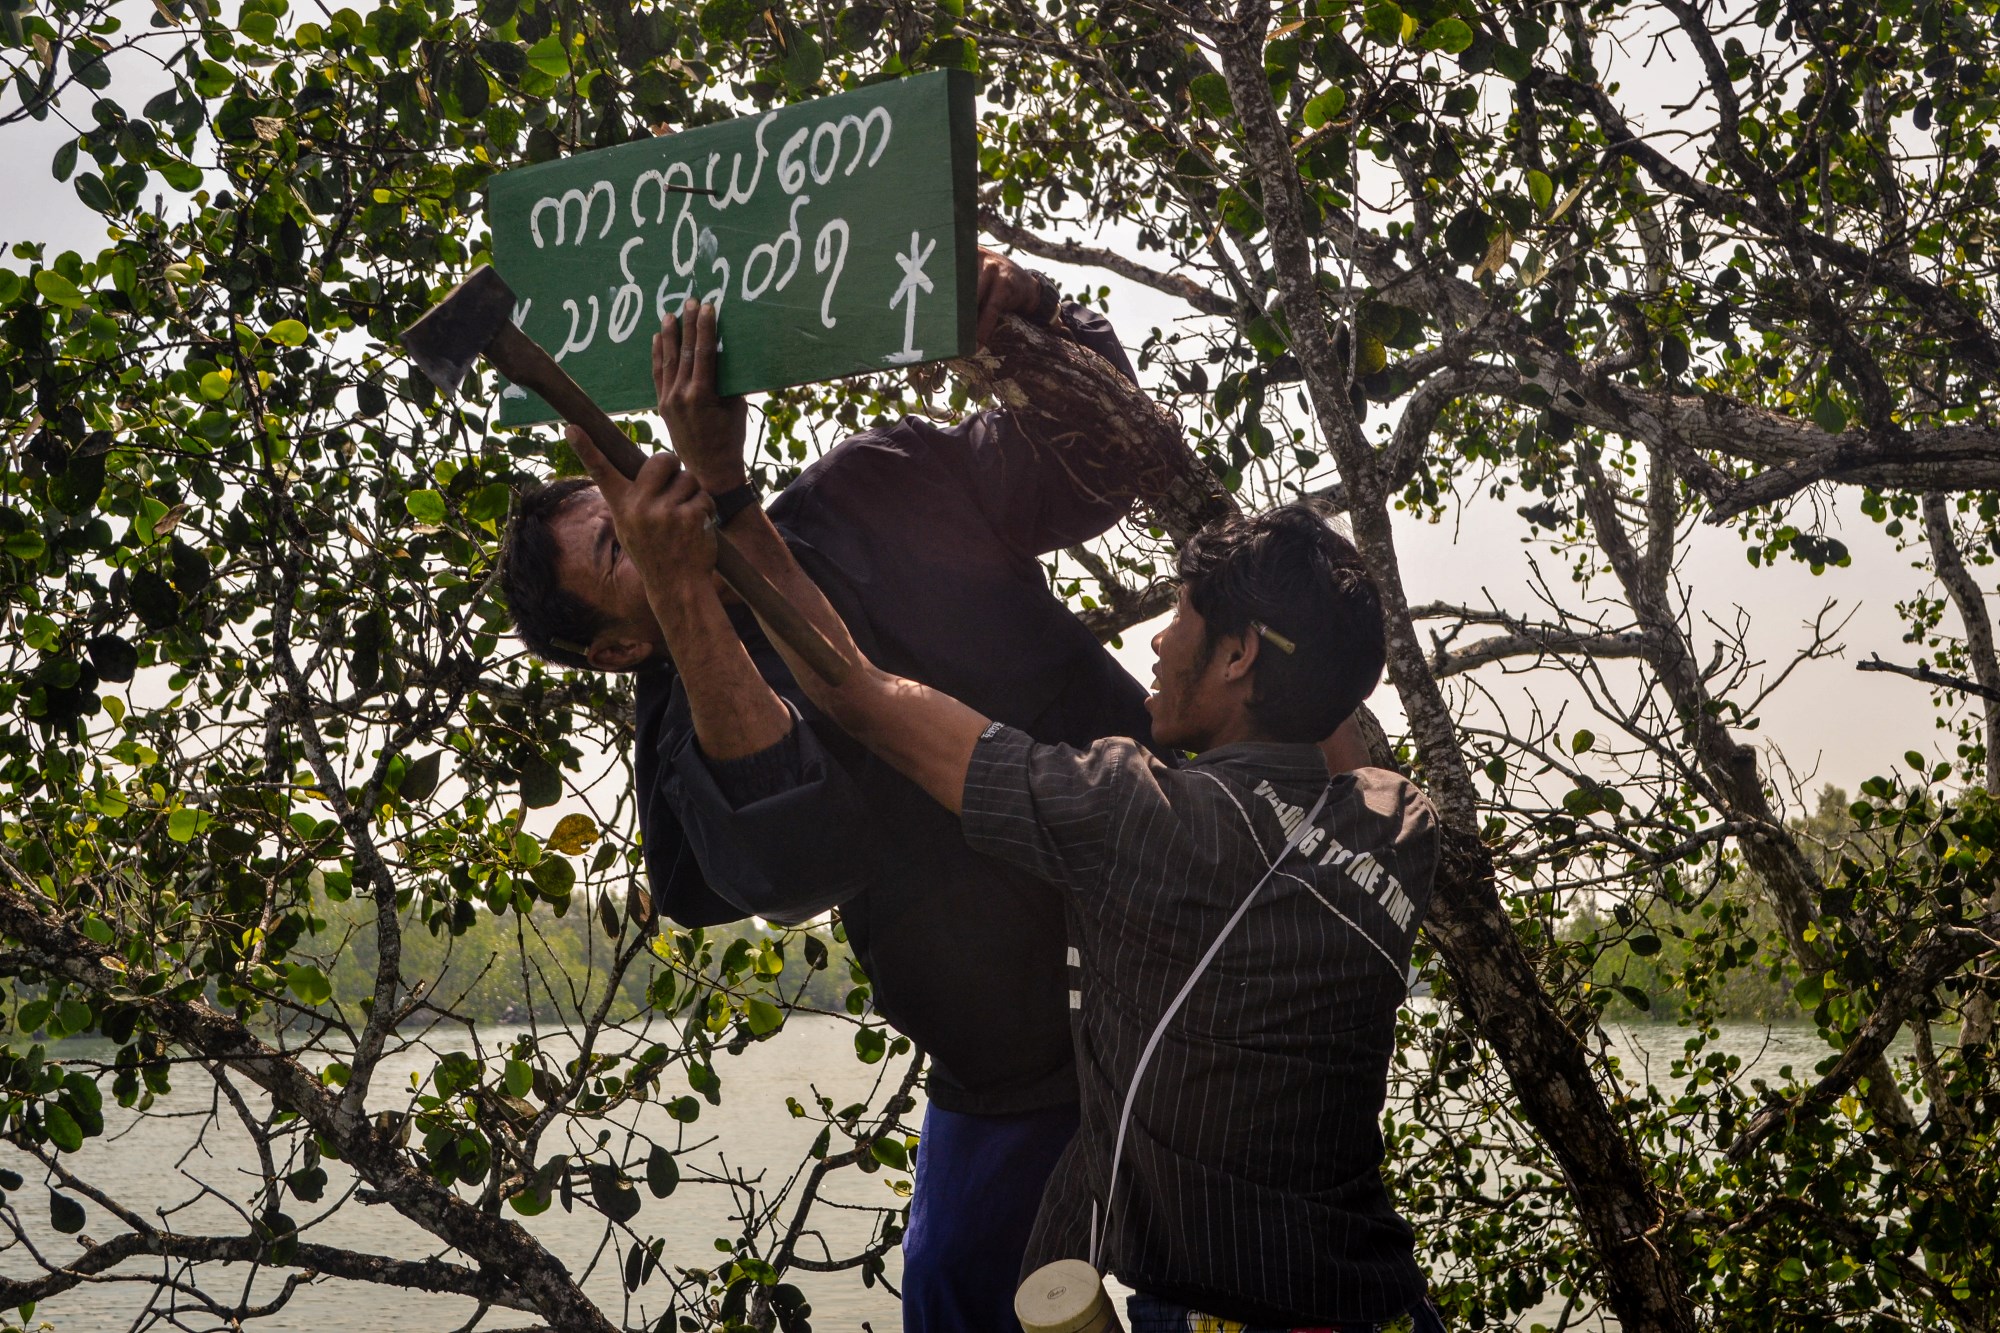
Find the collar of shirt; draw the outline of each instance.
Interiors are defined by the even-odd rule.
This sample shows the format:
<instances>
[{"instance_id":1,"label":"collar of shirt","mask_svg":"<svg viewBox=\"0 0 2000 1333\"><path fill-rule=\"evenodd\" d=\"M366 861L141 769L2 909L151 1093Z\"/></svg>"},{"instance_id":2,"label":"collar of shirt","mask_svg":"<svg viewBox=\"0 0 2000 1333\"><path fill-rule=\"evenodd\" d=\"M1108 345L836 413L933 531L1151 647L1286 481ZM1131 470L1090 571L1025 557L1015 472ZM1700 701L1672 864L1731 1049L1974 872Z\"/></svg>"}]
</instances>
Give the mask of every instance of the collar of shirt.
<instances>
[{"instance_id":1,"label":"collar of shirt","mask_svg":"<svg viewBox=\"0 0 2000 1333\"><path fill-rule=\"evenodd\" d=\"M1240 765L1266 775L1308 783L1325 782L1329 776L1322 752L1313 744L1254 741L1239 741L1212 748L1188 761L1186 767L1197 768L1220 764Z\"/></svg>"}]
</instances>

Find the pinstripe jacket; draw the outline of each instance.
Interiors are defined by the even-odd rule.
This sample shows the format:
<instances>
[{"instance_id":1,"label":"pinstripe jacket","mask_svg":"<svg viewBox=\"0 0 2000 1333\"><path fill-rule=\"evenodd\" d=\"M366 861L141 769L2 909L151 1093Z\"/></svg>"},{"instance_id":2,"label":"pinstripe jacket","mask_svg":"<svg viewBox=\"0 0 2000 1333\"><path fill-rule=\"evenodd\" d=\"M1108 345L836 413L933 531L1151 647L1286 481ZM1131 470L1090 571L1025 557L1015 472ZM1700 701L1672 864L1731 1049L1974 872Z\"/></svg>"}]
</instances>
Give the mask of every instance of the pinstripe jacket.
<instances>
[{"instance_id":1,"label":"pinstripe jacket","mask_svg":"<svg viewBox=\"0 0 2000 1333\"><path fill-rule=\"evenodd\" d=\"M1383 1181L1380 1118L1414 933L1427 904L1439 850L1434 811L1414 785L1383 769L1334 777L1327 804L1199 981L1143 1076L1128 1134L1100 1265L1138 1290L1234 1320L1288 1326L1388 1319L1408 1309L1424 1294L1410 1227L1396 1214ZM977 745L964 790L964 829L972 847L1026 868L1059 887L1066 902L1082 1123L1049 1185L1026 1260L1028 1270L1059 1257L1087 1257L1094 1210L1104 1216L1119 1111L1145 1041L1202 954L1330 782L1317 748L1247 742L1219 747L1174 770L1128 739L1103 740L1085 750L1046 744L997 723Z\"/></svg>"}]
</instances>

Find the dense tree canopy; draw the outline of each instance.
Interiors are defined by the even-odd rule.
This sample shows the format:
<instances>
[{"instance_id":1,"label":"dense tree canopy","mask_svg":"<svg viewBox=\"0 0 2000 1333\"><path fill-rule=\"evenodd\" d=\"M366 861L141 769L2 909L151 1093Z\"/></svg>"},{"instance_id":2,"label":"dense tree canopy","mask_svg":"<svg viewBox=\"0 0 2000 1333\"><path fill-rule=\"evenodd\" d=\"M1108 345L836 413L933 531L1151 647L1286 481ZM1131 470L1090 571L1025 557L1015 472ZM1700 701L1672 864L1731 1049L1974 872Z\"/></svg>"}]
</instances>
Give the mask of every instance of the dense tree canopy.
<instances>
[{"instance_id":1,"label":"dense tree canopy","mask_svg":"<svg viewBox=\"0 0 2000 1333\"><path fill-rule=\"evenodd\" d=\"M576 4L563 0L215 10L202 0L0 0L0 129L57 116L75 129L50 166L111 229L96 254L20 245L0 263L0 612L0 968L9 977L0 1132L34 1170L4 1174L8 1302L45 1300L137 1256L223 1318L255 1315L206 1265L254 1261L286 1274L457 1292L565 1329L804 1321L789 1275L819 1265L879 1274L900 1222L886 1211L854 1254L804 1247L821 1183L844 1166L906 1168L909 1078L886 1080L871 1106L799 1105L828 1128L806 1170L750 1208L731 1254L663 1254L638 1192L670 1193L680 1139L630 1131L646 1102L684 1126L724 1093L730 1050L771 1039L830 953L815 934L709 936L660 921L639 878L622 771L628 699L618 682L551 671L515 653L490 578L514 486L570 462L550 436L493 431L488 396L443 404L399 356L395 335L482 257L481 185L496 170L946 64L982 83L982 225L1001 246L1102 269L1185 306L1166 328L1124 330L1209 476L1244 506L1318 492L1341 504L1390 607L1390 683L1408 723L1393 752L1434 795L1450 832L1425 948L1439 1002L1406 1010L1389 1129L1392 1173L1449 1320L1475 1328L1554 1305L1566 1325L1993 1329L2000 1316L1993 1020L2000 680L1986 595L2000 541L1999 14L1984 0L1158 3ZM1916 559L1903 614L1959 727L1958 763L1930 766L1921 687L1876 679L1886 707L1909 709L1913 766L1831 812L1799 806L1755 741L1765 681L1743 641L1700 620L1678 560L1694 524L1738 533L1749 564L1846 565L1830 511L1871 519ZM182 1233L69 1168L80 1145L185 1080L210 1081L262 1153L235 1232ZM588 911L592 954L554 1041L486 1051L412 939L473 940L530 992L527 933ZM1399 523L1496 505L1574 578L1500 606L1410 605L1398 560ZM1107 635L1159 610L1170 504L1051 571ZM299 1223L332 1161L438 1240L443 1258L402 1264L321 1244ZM764 404L763 479L784 481L818 444L903 403L905 385L882 379L783 394ZM1825 1059L1754 1081L1718 1042L1722 997L1747 973L1781 978ZM603 1211L631 1300L594 1301L533 1235L554 1196ZM1601 1039L1601 1012L1622 994L1673 1007L1687 1042L1669 1068L1620 1069ZM1540 671L1592 715L1471 724L1483 672ZM839 978L862 1060L897 1054L856 975ZM1621 83L1645 56L1673 62L1675 106ZM387 1055L416 1050L429 1071L414 1094L376 1079ZM89 1250L31 1247L27 1216L94 1236ZM1619 981L1630 958L1673 960L1668 995ZM365 958L367 994L333 993L329 967ZM102 1036L114 1059L68 1059L54 1037ZM612 1002L642 994L651 1034Z\"/></svg>"}]
</instances>

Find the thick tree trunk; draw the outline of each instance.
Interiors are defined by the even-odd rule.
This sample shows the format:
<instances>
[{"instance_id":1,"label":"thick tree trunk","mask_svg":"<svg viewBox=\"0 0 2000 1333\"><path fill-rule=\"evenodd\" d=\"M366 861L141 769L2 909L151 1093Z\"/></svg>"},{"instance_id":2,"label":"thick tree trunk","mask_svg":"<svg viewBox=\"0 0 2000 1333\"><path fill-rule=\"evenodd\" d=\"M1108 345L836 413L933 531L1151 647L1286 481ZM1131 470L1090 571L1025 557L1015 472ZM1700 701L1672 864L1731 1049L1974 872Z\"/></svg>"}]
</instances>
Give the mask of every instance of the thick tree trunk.
<instances>
[{"instance_id":1,"label":"thick tree trunk","mask_svg":"<svg viewBox=\"0 0 2000 1333\"><path fill-rule=\"evenodd\" d=\"M1965 563L1953 531L1947 498L1932 492L1922 497L1926 534L1940 580L1944 583L1960 616L1968 655L1976 680L1989 690L2000 690L2000 657L1996 657L1993 631L1984 594ZM1978 989L1965 999L1959 1042L1961 1049L1984 1045L1991 1039L1995 1024L1995 996L1989 989ZM1985 754L1984 779L1988 793L2000 794L2000 703L1990 698L1982 700ZM2000 888L1985 901L1989 913L2000 912Z\"/></svg>"},{"instance_id":2,"label":"thick tree trunk","mask_svg":"<svg viewBox=\"0 0 2000 1333\"><path fill-rule=\"evenodd\" d=\"M1053 464L1071 472L1088 488L1127 505L1144 505L1153 521L1178 545L1213 520L1236 513L1235 502L1188 448L1178 420L1136 388L1102 357L1046 328L1012 317L1003 320L988 349L950 366L967 388L1006 407L1029 435L1051 452Z\"/></svg>"},{"instance_id":3,"label":"thick tree trunk","mask_svg":"<svg viewBox=\"0 0 2000 1333\"><path fill-rule=\"evenodd\" d=\"M1275 110L1262 58L1268 17L1263 5L1246 4L1242 26L1222 39L1223 72L1242 126L1245 151L1259 182L1278 293L1317 419L1342 472L1357 544L1382 592L1390 644L1390 672L1411 723L1422 769L1444 816L1447 844L1426 927L1440 946L1463 1001L1506 1068L1526 1113L1564 1169L1581 1224L1601 1258L1611 1305L1626 1333L1689 1333L1696 1321L1667 1233L1670 1223L1636 1152L1594 1078L1583 1047L1544 991L1497 895L1492 858L1477 834L1475 792L1447 703L1430 673L1403 592L1392 524L1375 456L1361 434L1347 397L1344 370L1319 296L1292 147Z\"/></svg>"}]
</instances>

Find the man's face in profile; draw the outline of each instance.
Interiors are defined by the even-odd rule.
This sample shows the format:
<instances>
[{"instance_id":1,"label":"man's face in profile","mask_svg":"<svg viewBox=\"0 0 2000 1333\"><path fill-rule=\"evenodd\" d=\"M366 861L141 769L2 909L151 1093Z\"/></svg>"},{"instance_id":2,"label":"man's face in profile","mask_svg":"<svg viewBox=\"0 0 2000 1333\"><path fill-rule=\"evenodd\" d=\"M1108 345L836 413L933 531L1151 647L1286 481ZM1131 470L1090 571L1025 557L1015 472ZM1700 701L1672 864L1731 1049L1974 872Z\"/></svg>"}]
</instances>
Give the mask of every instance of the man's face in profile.
<instances>
[{"instance_id":1,"label":"man's face in profile","mask_svg":"<svg viewBox=\"0 0 2000 1333\"><path fill-rule=\"evenodd\" d=\"M619 543L607 504L598 488L590 487L574 494L551 518L548 529L557 549L556 577L565 590L596 608L608 622L589 647L592 665L609 670L630 670L665 647L640 572Z\"/></svg>"}]
</instances>

